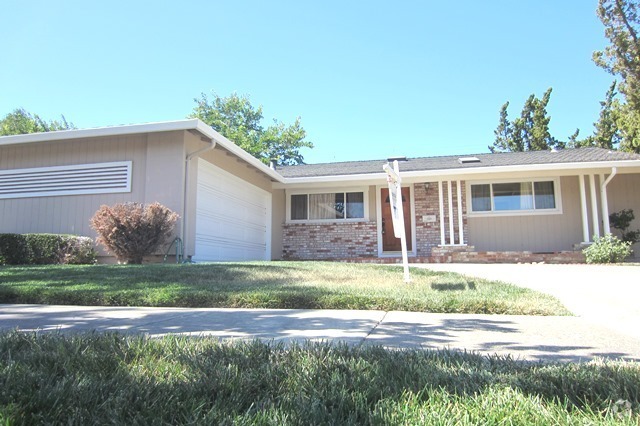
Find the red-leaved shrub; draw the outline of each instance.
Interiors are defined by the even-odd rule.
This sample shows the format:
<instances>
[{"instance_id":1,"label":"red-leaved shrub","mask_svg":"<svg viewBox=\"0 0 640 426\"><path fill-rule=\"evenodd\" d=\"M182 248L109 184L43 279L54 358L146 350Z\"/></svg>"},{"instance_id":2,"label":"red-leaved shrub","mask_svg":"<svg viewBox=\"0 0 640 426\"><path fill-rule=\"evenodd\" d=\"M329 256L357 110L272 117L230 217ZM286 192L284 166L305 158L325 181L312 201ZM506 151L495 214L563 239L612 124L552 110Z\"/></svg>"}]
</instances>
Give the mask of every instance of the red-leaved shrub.
<instances>
[{"instance_id":1,"label":"red-leaved shrub","mask_svg":"<svg viewBox=\"0 0 640 426\"><path fill-rule=\"evenodd\" d=\"M121 262L132 264L141 264L144 256L152 254L169 239L179 215L159 203L145 204L129 202L109 206L103 205L90 220L91 227L98 233L97 243L101 244Z\"/></svg>"}]
</instances>

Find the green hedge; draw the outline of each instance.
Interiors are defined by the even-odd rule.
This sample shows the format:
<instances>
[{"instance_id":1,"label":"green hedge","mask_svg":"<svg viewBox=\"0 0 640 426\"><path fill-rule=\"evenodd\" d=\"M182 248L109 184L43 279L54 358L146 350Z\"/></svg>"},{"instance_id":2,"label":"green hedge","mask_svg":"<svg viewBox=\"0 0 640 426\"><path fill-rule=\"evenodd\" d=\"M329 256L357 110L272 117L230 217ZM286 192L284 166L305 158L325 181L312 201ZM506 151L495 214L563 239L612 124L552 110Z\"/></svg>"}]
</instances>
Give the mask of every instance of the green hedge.
<instances>
[{"instance_id":1,"label":"green hedge","mask_svg":"<svg viewBox=\"0 0 640 426\"><path fill-rule=\"evenodd\" d=\"M91 238L72 235L44 234L0 234L0 265L39 264L91 264L96 262L96 252Z\"/></svg>"}]
</instances>

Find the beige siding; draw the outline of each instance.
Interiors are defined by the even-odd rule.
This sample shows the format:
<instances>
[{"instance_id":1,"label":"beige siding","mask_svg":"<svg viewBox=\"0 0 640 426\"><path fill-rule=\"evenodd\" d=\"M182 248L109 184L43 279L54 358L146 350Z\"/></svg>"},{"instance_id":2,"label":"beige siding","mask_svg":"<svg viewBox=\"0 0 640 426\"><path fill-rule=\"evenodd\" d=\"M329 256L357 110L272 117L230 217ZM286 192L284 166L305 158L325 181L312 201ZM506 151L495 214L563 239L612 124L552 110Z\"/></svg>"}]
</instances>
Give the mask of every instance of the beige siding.
<instances>
[{"instance_id":1,"label":"beige siding","mask_svg":"<svg viewBox=\"0 0 640 426\"><path fill-rule=\"evenodd\" d=\"M640 229L640 174L619 174L612 179L607 188L607 193L608 203L610 214L625 209L633 209L635 218L631 225L630 230ZM640 258L640 243L634 245L634 257ZM612 227L612 233L618 235L620 234Z\"/></svg>"},{"instance_id":2,"label":"beige siding","mask_svg":"<svg viewBox=\"0 0 640 426\"><path fill-rule=\"evenodd\" d=\"M562 177L560 181L562 201L562 214L515 216L477 217L468 217L469 233L468 239L469 244L475 246L478 251L523 251L546 252L565 250L572 250L574 244L582 241L582 227L580 205L579 182L577 177Z\"/></svg>"},{"instance_id":3,"label":"beige siding","mask_svg":"<svg viewBox=\"0 0 640 426\"><path fill-rule=\"evenodd\" d=\"M181 214L181 171L184 132L169 132L158 134L147 134L37 143L0 147L0 170L121 161L132 161L132 171L131 192L107 194L58 196L0 200L0 232L25 233L33 232L66 233L96 237L89 225L89 220L100 206L130 201L149 203L157 201Z\"/></svg>"}]
</instances>

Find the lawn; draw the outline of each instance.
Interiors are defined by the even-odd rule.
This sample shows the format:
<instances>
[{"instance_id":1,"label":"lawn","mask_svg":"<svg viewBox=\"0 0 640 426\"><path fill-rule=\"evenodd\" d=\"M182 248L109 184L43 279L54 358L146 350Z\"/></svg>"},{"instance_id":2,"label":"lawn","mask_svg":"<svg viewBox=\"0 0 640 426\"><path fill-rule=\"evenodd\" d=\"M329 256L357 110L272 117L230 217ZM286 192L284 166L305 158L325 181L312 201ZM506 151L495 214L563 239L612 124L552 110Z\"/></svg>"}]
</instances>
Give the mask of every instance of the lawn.
<instances>
[{"instance_id":1,"label":"lawn","mask_svg":"<svg viewBox=\"0 0 640 426\"><path fill-rule=\"evenodd\" d=\"M388 351L378 347L357 348L344 345L311 344L286 346L256 342L223 343L209 338L168 337L160 339L99 333L70 335L12 333L0 333L0 424L258 424L289 425L312 424L408 424L461 425L490 424L622 424L637 425L640 421L640 366L636 363L606 361L576 364L533 364L505 358L442 351Z\"/></svg>"},{"instance_id":2,"label":"lawn","mask_svg":"<svg viewBox=\"0 0 640 426\"><path fill-rule=\"evenodd\" d=\"M64 304L102 306L221 307L234 308L274 308L395 310L452 313L514 314L533 315L569 315L568 311L555 298L527 289L502 283L465 277L454 273L435 272L416 268L412 269L412 283L404 284L400 267L389 266L323 262L254 262L248 263L123 265L49 266L0 267L0 303Z\"/></svg>"}]
</instances>

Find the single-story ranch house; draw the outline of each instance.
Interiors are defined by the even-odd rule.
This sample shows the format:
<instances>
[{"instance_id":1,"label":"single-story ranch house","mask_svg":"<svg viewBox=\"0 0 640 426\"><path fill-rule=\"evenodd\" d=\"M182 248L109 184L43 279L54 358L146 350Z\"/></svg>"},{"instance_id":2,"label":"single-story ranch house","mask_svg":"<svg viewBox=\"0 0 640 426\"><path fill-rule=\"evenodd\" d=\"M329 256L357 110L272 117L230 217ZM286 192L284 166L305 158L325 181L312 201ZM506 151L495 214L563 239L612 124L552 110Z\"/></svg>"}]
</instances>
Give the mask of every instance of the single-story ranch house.
<instances>
[{"instance_id":1,"label":"single-story ranch house","mask_svg":"<svg viewBox=\"0 0 640 426\"><path fill-rule=\"evenodd\" d=\"M95 236L88 221L101 205L132 201L144 203L159 202L181 215L174 234L184 240L185 254L195 261L227 261L265 259L332 259L377 262L397 260L401 248L393 233L386 177L382 167L386 160L268 167L196 118L189 120L0 137L0 233L59 233ZM632 208L638 216L631 229L640 228L640 155L595 148L548 151L412 158L400 162L408 251L412 261L440 262L453 261L569 262L583 260L579 248L595 236L610 232L609 213Z\"/></svg>"}]
</instances>

